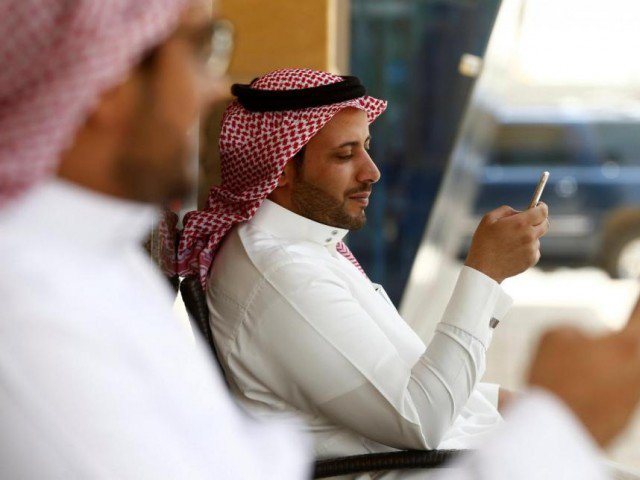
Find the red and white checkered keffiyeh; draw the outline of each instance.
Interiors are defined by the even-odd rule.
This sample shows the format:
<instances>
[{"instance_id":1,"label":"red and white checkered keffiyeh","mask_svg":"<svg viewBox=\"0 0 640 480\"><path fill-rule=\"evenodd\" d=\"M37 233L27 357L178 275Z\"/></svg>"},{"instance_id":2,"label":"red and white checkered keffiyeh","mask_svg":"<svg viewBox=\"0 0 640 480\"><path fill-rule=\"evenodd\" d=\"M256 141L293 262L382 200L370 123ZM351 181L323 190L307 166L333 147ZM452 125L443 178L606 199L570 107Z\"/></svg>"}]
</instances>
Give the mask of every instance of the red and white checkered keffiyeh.
<instances>
[{"instance_id":1,"label":"red and white checkered keffiyeh","mask_svg":"<svg viewBox=\"0 0 640 480\"><path fill-rule=\"evenodd\" d=\"M334 115L345 108L352 107L365 111L371 124L385 110L387 102L368 96L364 96L338 103L303 109L269 112L250 112L236 100L229 105L223 118L219 145L222 171L222 185L211 189L205 210L190 212L185 216L183 233L180 242L178 254L178 267L180 276L198 274L203 286L206 285L208 274L217 250L223 238L234 225L251 219L263 201L275 188L285 165ZM342 81L342 77L323 72L304 69L284 69L267 74L252 83L251 88L263 90L294 90L332 84ZM359 267L346 245L338 245L338 250Z\"/></svg>"},{"instance_id":2,"label":"red and white checkered keffiyeh","mask_svg":"<svg viewBox=\"0 0 640 480\"><path fill-rule=\"evenodd\" d=\"M72 144L74 136L98 101L100 94L121 82L146 51L159 43L173 31L189 0L0 0L0 207L39 181L55 172L62 152Z\"/></svg>"}]
</instances>

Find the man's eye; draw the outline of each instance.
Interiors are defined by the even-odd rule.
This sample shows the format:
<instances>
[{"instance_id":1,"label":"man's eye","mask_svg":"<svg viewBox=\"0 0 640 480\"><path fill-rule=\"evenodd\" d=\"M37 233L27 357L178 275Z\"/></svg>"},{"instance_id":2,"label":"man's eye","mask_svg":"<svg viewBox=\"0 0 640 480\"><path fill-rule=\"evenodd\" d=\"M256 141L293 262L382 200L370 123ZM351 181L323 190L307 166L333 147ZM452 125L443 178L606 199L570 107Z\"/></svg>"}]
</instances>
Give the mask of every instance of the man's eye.
<instances>
[{"instance_id":1,"label":"man's eye","mask_svg":"<svg viewBox=\"0 0 640 480\"><path fill-rule=\"evenodd\" d=\"M342 160L347 160L352 158L353 156L353 154L343 154L341 155L337 155L337 159L338 158Z\"/></svg>"}]
</instances>

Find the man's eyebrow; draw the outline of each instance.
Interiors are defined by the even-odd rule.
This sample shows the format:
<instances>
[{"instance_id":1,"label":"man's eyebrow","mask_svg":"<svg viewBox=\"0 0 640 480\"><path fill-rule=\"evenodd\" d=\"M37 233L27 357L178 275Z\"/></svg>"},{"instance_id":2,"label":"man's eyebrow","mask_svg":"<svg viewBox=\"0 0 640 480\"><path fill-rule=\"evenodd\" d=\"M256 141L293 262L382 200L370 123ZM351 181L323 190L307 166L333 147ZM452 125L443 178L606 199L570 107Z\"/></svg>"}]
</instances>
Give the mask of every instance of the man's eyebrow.
<instances>
[{"instance_id":1,"label":"man's eyebrow","mask_svg":"<svg viewBox=\"0 0 640 480\"><path fill-rule=\"evenodd\" d=\"M360 145L360 142L356 141L350 141L343 143L338 146L334 148L336 150L347 147L354 147ZM371 141L371 136L368 136L365 140L364 144L366 144Z\"/></svg>"}]
</instances>

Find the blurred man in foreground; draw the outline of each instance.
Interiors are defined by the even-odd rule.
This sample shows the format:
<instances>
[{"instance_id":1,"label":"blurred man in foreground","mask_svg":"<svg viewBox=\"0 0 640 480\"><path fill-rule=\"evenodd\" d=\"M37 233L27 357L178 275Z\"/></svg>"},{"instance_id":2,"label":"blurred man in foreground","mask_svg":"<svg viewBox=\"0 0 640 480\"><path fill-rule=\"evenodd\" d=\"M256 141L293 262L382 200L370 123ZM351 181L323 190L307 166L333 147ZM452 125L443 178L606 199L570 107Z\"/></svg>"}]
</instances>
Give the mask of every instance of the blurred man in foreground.
<instances>
[{"instance_id":1,"label":"blurred man in foreground","mask_svg":"<svg viewBox=\"0 0 640 480\"><path fill-rule=\"evenodd\" d=\"M118 479L305 478L308 470L306 443L287 425L263 425L244 417L234 405L200 341L194 346L172 314L172 295L140 245L157 213L156 205L187 193L194 183L189 172L190 134L201 110L220 95L222 83L214 71L229 53L211 41L225 26L210 19L210 3L177 0L117 1L75 0L3 0L0 10L0 248L4 254L0 284L0 472L2 478Z\"/></svg>"}]
</instances>

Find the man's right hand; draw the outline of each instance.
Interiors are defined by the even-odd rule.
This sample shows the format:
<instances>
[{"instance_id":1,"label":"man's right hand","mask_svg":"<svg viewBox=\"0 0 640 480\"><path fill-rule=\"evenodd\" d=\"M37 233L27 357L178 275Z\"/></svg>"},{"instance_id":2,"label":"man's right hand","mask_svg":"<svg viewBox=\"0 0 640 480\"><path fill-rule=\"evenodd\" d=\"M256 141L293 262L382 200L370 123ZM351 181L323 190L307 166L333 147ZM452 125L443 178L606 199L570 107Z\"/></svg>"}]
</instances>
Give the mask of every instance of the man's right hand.
<instances>
[{"instance_id":1,"label":"man's right hand","mask_svg":"<svg viewBox=\"0 0 640 480\"><path fill-rule=\"evenodd\" d=\"M544 388L557 396L571 409L601 446L605 446L623 430L630 420L640 400L640 307L636 307L627 327L622 331L600 337L592 337L572 328L560 328L544 335L539 345L529 372L529 385Z\"/></svg>"},{"instance_id":2,"label":"man's right hand","mask_svg":"<svg viewBox=\"0 0 640 480\"><path fill-rule=\"evenodd\" d=\"M474 234L465 263L464 264L481 272L500 283L507 278L521 273L537 263L540 257L540 244L539 240L547 231L549 227L548 216L548 206L540 202L537 206L523 212L519 212L507 206L500 207L484 215Z\"/></svg>"}]
</instances>

